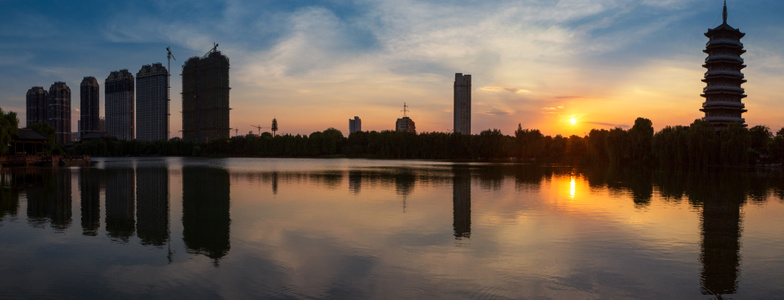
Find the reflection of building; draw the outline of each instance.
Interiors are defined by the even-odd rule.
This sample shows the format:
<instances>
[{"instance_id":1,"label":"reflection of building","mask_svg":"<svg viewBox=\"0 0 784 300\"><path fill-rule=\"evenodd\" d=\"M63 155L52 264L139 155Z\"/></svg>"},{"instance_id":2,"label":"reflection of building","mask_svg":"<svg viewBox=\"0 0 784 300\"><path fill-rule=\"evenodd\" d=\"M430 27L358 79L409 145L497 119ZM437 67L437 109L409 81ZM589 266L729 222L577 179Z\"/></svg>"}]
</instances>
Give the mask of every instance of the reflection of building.
<instances>
[{"instance_id":1,"label":"reflection of building","mask_svg":"<svg viewBox=\"0 0 784 300\"><path fill-rule=\"evenodd\" d=\"M169 106L168 83L168 71L164 68L160 62L152 65L144 65L137 74L136 79L136 136L137 140L146 141L151 141L168 140L169 128Z\"/></svg>"},{"instance_id":2,"label":"reflection of building","mask_svg":"<svg viewBox=\"0 0 784 300\"><path fill-rule=\"evenodd\" d=\"M71 137L71 89L63 82L55 82L49 89L47 105L47 116L49 125L55 129L55 143L60 144L64 144L69 142Z\"/></svg>"},{"instance_id":3,"label":"reflection of building","mask_svg":"<svg viewBox=\"0 0 784 300\"><path fill-rule=\"evenodd\" d=\"M165 245L169 237L169 180L167 168L163 167L152 167L148 168L138 168L136 171L136 199L137 232L142 244L159 246Z\"/></svg>"},{"instance_id":4,"label":"reflection of building","mask_svg":"<svg viewBox=\"0 0 784 300\"><path fill-rule=\"evenodd\" d=\"M183 190L183 215L182 219L183 225L183 240L190 253L203 254L213 259L217 266L218 260L227 254L230 248L230 179L228 171L221 169L185 166L182 170Z\"/></svg>"},{"instance_id":5,"label":"reflection of building","mask_svg":"<svg viewBox=\"0 0 784 300\"><path fill-rule=\"evenodd\" d=\"M26 126L29 127L34 124L40 122L48 122L48 92L42 87L35 86L29 89L26 95Z\"/></svg>"},{"instance_id":6,"label":"reflection of building","mask_svg":"<svg viewBox=\"0 0 784 300\"><path fill-rule=\"evenodd\" d=\"M706 99L700 110L705 112L704 120L709 122L718 129L724 128L730 123L737 122L742 124L746 122L742 117L742 113L746 112L745 106L741 100L746 97L744 90L740 85L746 82L741 71L745 66L740 54L746 53L740 40L745 34L727 24L727 10L725 1L723 13L723 23L714 29L710 29L704 35L710 39L704 51L708 55L703 66L708 69L703 80L706 84L702 96Z\"/></svg>"},{"instance_id":7,"label":"reflection of building","mask_svg":"<svg viewBox=\"0 0 784 300\"><path fill-rule=\"evenodd\" d=\"M466 238L470 238L471 228L471 182L470 169L463 167L454 167L453 192L453 225L455 238L459 239L464 237Z\"/></svg>"},{"instance_id":8,"label":"reflection of building","mask_svg":"<svg viewBox=\"0 0 784 300\"><path fill-rule=\"evenodd\" d=\"M361 190L362 180L362 175L363 177L362 171L355 170L351 170L348 175L349 183L349 190L353 192L355 194L359 194Z\"/></svg>"},{"instance_id":9,"label":"reflection of building","mask_svg":"<svg viewBox=\"0 0 784 300\"><path fill-rule=\"evenodd\" d=\"M135 182L134 169L130 168L123 168L121 169L107 169L105 172L106 187L105 191L106 213L106 229L110 237L119 239L126 242L134 234L135 228L134 210L135 206Z\"/></svg>"},{"instance_id":10,"label":"reflection of building","mask_svg":"<svg viewBox=\"0 0 784 300\"><path fill-rule=\"evenodd\" d=\"M214 49L206 56L201 58L197 57L192 57L184 64L182 74L182 108L183 140L190 141L206 142L217 138L229 138L230 127L229 122L230 115L229 100L229 59Z\"/></svg>"},{"instance_id":11,"label":"reflection of building","mask_svg":"<svg viewBox=\"0 0 784 300\"><path fill-rule=\"evenodd\" d=\"M110 135L122 140L133 140L135 136L134 117L134 80L133 75L126 69L111 72L105 81L105 108L106 130Z\"/></svg>"},{"instance_id":12,"label":"reflection of building","mask_svg":"<svg viewBox=\"0 0 784 300\"><path fill-rule=\"evenodd\" d=\"M459 73L455 73L454 90L454 132L471 135L471 75Z\"/></svg>"},{"instance_id":13,"label":"reflection of building","mask_svg":"<svg viewBox=\"0 0 784 300\"><path fill-rule=\"evenodd\" d=\"M739 271L740 231L740 206L743 198L737 198L723 194L717 194L716 198L705 200L703 204L702 221L702 239L701 260L703 265L702 276L702 294L715 296L735 293L737 286L737 280Z\"/></svg>"},{"instance_id":14,"label":"reflection of building","mask_svg":"<svg viewBox=\"0 0 784 300\"><path fill-rule=\"evenodd\" d=\"M354 119L349 119L349 134L362 131L361 126L361 119L357 116L355 116Z\"/></svg>"},{"instance_id":15,"label":"reflection of building","mask_svg":"<svg viewBox=\"0 0 784 300\"><path fill-rule=\"evenodd\" d=\"M98 170L93 168L81 168L79 171L79 182L81 198L81 223L83 231L83 235L93 236L97 235L100 225L100 199L101 183L102 177Z\"/></svg>"},{"instance_id":16,"label":"reflection of building","mask_svg":"<svg viewBox=\"0 0 784 300\"><path fill-rule=\"evenodd\" d=\"M40 173L38 171L27 175L30 176L41 177L42 185L27 189L27 209L28 221L35 227L43 227L47 219L53 228L60 230L65 230L70 226L72 219L71 205L72 201L71 194L71 169L63 169L51 171L47 170Z\"/></svg>"},{"instance_id":17,"label":"reflection of building","mask_svg":"<svg viewBox=\"0 0 784 300\"><path fill-rule=\"evenodd\" d=\"M80 85L80 119L78 124L79 136L82 137L87 133L99 131L99 111L100 107L99 100L99 84L96 78L91 76L84 77Z\"/></svg>"}]
</instances>

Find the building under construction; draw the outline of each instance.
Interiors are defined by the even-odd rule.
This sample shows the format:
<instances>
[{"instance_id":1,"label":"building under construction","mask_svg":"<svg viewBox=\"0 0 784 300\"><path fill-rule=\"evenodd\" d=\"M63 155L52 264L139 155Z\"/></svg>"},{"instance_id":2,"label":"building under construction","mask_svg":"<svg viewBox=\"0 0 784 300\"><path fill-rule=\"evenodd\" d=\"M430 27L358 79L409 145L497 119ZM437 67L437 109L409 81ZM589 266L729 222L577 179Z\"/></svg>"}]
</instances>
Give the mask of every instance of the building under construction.
<instances>
[{"instance_id":1,"label":"building under construction","mask_svg":"<svg viewBox=\"0 0 784 300\"><path fill-rule=\"evenodd\" d=\"M229 80L229 59L216 50L217 45L203 57L192 57L184 64L182 74L182 106L183 140L190 141L207 142L214 139L229 138L230 133Z\"/></svg>"}]
</instances>

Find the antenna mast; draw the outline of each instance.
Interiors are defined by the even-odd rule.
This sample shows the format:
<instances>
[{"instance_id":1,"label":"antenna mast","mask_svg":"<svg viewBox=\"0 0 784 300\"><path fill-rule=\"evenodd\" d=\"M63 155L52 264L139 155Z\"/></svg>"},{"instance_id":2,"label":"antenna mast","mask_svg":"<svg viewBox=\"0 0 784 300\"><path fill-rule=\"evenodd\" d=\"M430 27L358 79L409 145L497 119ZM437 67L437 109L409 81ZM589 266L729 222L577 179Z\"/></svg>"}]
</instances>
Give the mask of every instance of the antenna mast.
<instances>
[{"instance_id":1,"label":"antenna mast","mask_svg":"<svg viewBox=\"0 0 784 300\"><path fill-rule=\"evenodd\" d=\"M408 116L407 115L407 113L409 110L407 109L407 105L404 101L404 109L402 110L404 113L404 117Z\"/></svg>"}]
</instances>

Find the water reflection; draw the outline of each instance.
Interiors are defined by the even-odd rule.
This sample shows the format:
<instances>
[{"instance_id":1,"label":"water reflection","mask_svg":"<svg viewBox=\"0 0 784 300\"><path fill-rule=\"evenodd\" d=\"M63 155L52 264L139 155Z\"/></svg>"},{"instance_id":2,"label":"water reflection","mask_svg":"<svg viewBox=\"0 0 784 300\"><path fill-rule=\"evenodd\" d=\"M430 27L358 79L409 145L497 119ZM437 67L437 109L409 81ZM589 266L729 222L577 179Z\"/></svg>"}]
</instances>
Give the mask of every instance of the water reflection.
<instances>
[{"instance_id":1,"label":"water reflection","mask_svg":"<svg viewBox=\"0 0 784 300\"><path fill-rule=\"evenodd\" d=\"M69 227L72 221L72 217L71 204L72 200L71 189L71 175L69 169L44 169L32 168L29 170L24 171L24 177L27 183L33 184L26 189L27 197L27 211L28 221L33 227L44 228L47 222L51 224L51 227L59 231L63 231Z\"/></svg>"},{"instance_id":2,"label":"water reflection","mask_svg":"<svg viewBox=\"0 0 784 300\"><path fill-rule=\"evenodd\" d=\"M113 168L104 170L106 181L105 193L106 211L106 230L109 236L115 241L128 242L130 237L134 235L135 231L135 170L132 168Z\"/></svg>"},{"instance_id":3,"label":"water reflection","mask_svg":"<svg viewBox=\"0 0 784 300\"><path fill-rule=\"evenodd\" d=\"M102 176L101 171L93 168L83 168L79 170L79 184L81 196L81 224L84 236L96 236L100 227L100 196L104 177Z\"/></svg>"},{"instance_id":4,"label":"water reflection","mask_svg":"<svg viewBox=\"0 0 784 300\"><path fill-rule=\"evenodd\" d=\"M471 232L471 176L470 169L466 167L454 166L453 193L453 221L454 235L456 239L466 238L470 238Z\"/></svg>"},{"instance_id":5,"label":"water reflection","mask_svg":"<svg viewBox=\"0 0 784 300\"><path fill-rule=\"evenodd\" d=\"M538 276L568 291L599 291L611 280L594 277L576 283L564 273L591 273L594 268L634 261L629 269L605 271L608 276L633 277L640 266L665 265L684 256L691 264L679 264L673 274L689 273L685 281L695 296L743 295L741 244L743 224L741 210L748 202L760 206L773 196L784 198L784 181L779 173L720 172L684 173L643 170L589 169L519 165L458 164L417 167L349 167L332 170L296 171L233 169L231 164L222 167L149 165L140 167L134 164L107 168L2 170L0 196L0 225L7 224L26 203L28 225L44 229L49 223L57 232L66 230L71 222L71 177L76 174L80 194L81 239L101 240L101 210L104 204L106 234L126 250L137 235L140 245L162 248L173 243L193 256L208 259L226 275L245 263L266 266L264 271L244 270L238 273L249 278L279 276L284 290L291 287L286 278L308 273L320 275L326 281L346 282L329 277L362 273L364 279L376 277L378 268L396 279L423 272L467 282L477 279L459 271L465 278L439 272L437 265L451 265L462 270L479 269L478 276L509 281ZM662 212L662 202L669 208L686 208L681 213L692 216L691 237L678 241L685 250L670 245L668 226L662 220L646 221L672 212ZM178 180L182 180L181 234L169 230L180 216L179 199L170 199L170 183L175 183L173 195L179 192ZM358 271L345 263L359 257L370 257L373 263ZM638 282L617 279L621 286L633 291L623 295L639 295ZM549 264L567 270L563 272L525 271ZM332 270L345 270L336 275L304 261L326 258L317 265ZM408 213L402 214L397 208L399 199L410 200ZM509 267L503 266L499 277L491 261L509 261ZM332 292L297 295L305 297L331 296ZM454 247L454 240L469 240L465 247ZM550 246L547 253L536 252L539 245ZM315 197L294 203L301 194ZM563 210L582 205L590 208L583 210ZM444 259L430 266L427 259ZM568 258L573 265L557 265ZM507 295L491 292L477 296ZM630 249L633 255L618 254ZM250 244L262 246L245 250ZM191 264L182 273L193 271ZM584 260L589 267L577 266ZM389 264L396 257L406 258ZM620 206L628 210L611 211ZM451 252L451 248L470 251ZM449 208L450 187L452 219Z\"/></svg>"},{"instance_id":6,"label":"water reflection","mask_svg":"<svg viewBox=\"0 0 784 300\"><path fill-rule=\"evenodd\" d=\"M221 258L228 254L230 247L230 178L228 170L215 168L184 166L182 170L183 190L183 215L182 219L183 227L183 239L190 253L203 254L213 259L214 264L218 266Z\"/></svg>"},{"instance_id":7,"label":"water reflection","mask_svg":"<svg viewBox=\"0 0 784 300\"><path fill-rule=\"evenodd\" d=\"M137 187L136 191L137 207L136 215L137 221L137 231L142 244L146 245L161 246L165 245L169 238L169 176L166 167L148 167L136 169L136 179Z\"/></svg>"}]
</instances>

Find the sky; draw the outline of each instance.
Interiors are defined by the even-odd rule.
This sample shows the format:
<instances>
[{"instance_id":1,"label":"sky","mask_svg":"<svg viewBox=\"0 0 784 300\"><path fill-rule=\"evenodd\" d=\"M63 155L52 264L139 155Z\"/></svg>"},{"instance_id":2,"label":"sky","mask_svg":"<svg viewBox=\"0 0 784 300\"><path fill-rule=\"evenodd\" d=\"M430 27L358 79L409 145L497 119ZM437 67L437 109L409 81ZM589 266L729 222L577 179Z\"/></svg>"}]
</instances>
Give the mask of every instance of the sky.
<instances>
[{"instance_id":1,"label":"sky","mask_svg":"<svg viewBox=\"0 0 784 300\"><path fill-rule=\"evenodd\" d=\"M21 125L25 124L25 94L33 85L48 88L56 81L65 81L72 91L72 131L76 131L79 114L79 85L84 76L96 76L101 86L101 113L104 117L104 81L111 71L127 69L135 75L144 64L167 63L166 48L170 46L176 60L172 60L170 136L181 136L181 69L187 58L205 55L217 42L219 50L230 59L230 86L231 126L241 134L251 131L268 131L273 117L278 120L280 134L307 134L333 127L348 135L348 119L360 116L363 130L391 130L406 104L419 132L450 132L453 127L453 84L455 73L472 74L472 133L495 128L510 136L519 127L541 130L546 135L583 135L593 129L629 128L637 117L650 118L657 132L666 126L687 125L705 114L699 111L702 103L706 31L721 24L722 0L527 0L509 1L399 0L117 1L0 1L0 108L18 113ZM774 133L784 126L784 103L780 89L784 84L784 0L728 0L729 24L744 32L745 60L747 124L769 126Z\"/></svg>"}]
</instances>

